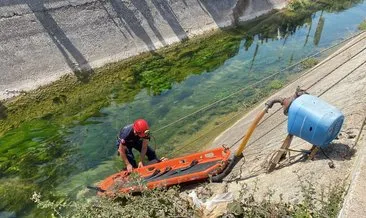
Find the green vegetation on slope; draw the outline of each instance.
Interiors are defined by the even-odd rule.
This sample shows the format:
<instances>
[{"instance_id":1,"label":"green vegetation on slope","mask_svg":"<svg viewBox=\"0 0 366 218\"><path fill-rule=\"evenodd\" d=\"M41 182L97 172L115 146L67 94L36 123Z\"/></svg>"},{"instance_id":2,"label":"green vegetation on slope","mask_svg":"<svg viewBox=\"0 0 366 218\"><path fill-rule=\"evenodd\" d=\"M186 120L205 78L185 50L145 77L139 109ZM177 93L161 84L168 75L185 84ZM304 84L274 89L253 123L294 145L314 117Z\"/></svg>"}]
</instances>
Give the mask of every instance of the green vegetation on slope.
<instances>
[{"instance_id":1,"label":"green vegetation on slope","mask_svg":"<svg viewBox=\"0 0 366 218\"><path fill-rule=\"evenodd\" d=\"M366 20L365 20L359 25L358 29L361 30L366 30Z\"/></svg>"},{"instance_id":2,"label":"green vegetation on slope","mask_svg":"<svg viewBox=\"0 0 366 218\"><path fill-rule=\"evenodd\" d=\"M133 196L128 194L121 195L112 199L100 197L87 201L76 201L68 200L61 202L45 200L38 194L34 193L32 197L33 201L41 208L53 211L57 217L205 217L205 211L195 206L186 192L182 194L178 187L172 187L168 189L150 190L143 191L140 195ZM247 189L247 185L242 187L237 198L226 206L226 210L221 212L218 217L299 217L307 218L316 217L324 217L335 218L341 208L345 191L343 182L337 183L328 186L317 193L313 183L309 181L301 181L301 201L297 203L284 202L282 199L278 200L273 199L274 194L279 194L273 190L269 191L264 198L260 200L255 198L256 191L258 191L256 187ZM215 192L207 183L198 195L203 200L210 199Z\"/></svg>"}]
</instances>

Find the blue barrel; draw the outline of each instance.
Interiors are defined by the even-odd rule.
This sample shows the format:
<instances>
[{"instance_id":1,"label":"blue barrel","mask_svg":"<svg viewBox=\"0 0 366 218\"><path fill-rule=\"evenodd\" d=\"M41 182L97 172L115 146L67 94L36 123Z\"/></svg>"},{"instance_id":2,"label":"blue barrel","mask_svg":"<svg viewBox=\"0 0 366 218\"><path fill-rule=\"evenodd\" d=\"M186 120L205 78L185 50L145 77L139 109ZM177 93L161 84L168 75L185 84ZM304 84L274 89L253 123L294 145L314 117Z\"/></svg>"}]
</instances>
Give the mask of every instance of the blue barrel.
<instances>
[{"instance_id":1,"label":"blue barrel","mask_svg":"<svg viewBox=\"0 0 366 218\"><path fill-rule=\"evenodd\" d=\"M318 98L310 95L304 94L299 97L292 102L289 108L288 115L288 133L301 138L314 145L322 147L326 147L338 134L344 121L344 117L341 111L337 109L337 108Z\"/></svg>"}]
</instances>

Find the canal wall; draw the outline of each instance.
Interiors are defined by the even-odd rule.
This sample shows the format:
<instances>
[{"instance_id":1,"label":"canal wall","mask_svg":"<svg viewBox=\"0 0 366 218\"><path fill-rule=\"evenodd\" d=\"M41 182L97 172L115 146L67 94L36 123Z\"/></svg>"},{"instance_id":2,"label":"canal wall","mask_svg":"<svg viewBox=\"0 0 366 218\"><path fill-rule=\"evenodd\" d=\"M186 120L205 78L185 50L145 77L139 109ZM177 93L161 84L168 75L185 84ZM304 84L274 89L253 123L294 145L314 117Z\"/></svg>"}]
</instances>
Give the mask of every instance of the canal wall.
<instances>
[{"instance_id":1,"label":"canal wall","mask_svg":"<svg viewBox=\"0 0 366 218\"><path fill-rule=\"evenodd\" d=\"M107 63L118 61L147 51L151 51L218 28L228 27L264 14L274 9L285 8L287 0L6 0L0 2L0 99L8 98L51 82L68 73L74 73L79 79L86 76L80 72L86 70L92 72L93 68L102 66Z\"/></svg>"}]
</instances>

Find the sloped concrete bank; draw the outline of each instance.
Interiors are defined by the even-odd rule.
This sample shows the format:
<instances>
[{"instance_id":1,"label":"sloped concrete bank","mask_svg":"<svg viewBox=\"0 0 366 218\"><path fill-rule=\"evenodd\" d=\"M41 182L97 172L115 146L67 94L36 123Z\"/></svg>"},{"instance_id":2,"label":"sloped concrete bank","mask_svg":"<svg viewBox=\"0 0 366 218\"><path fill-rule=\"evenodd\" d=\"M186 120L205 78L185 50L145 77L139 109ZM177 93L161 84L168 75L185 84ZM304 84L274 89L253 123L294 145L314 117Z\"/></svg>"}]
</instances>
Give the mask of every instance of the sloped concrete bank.
<instances>
[{"instance_id":1,"label":"sloped concrete bank","mask_svg":"<svg viewBox=\"0 0 366 218\"><path fill-rule=\"evenodd\" d=\"M275 105L259 124L243 153L244 157L242 161L238 163L226 180L225 184L213 184L213 190L224 190L239 194L239 190L257 188L256 197L261 198L274 190L273 198L280 199L281 195L284 201L297 202L301 201L303 185L313 184L315 192L314 197L321 194L322 190L326 191L331 186L345 183L348 188L343 208L338 217L364 217L366 201L364 194L366 189L364 180L365 176L365 145L366 95L364 91L366 87L366 32L363 32L329 57L305 73L298 79L269 98L216 138L212 146L216 147L225 144L233 147L233 152L238 147L243 136L254 118L264 107L265 102L276 97L287 97L292 95L298 86L305 89L311 94L319 97L340 109L344 113L345 119L339 136L324 150L325 154L319 151L315 157L314 161L303 159L303 155L291 151L291 158L285 160L271 173L266 173L266 167L271 156L276 150L280 149L281 145L287 134L287 119L279 105ZM300 149L309 150L312 145L296 137L289 148L300 150ZM329 160L327 156L335 163L333 169L328 166Z\"/></svg>"},{"instance_id":2,"label":"sloped concrete bank","mask_svg":"<svg viewBox=\"0 0 366 218\"><path fill-rule=\"evenodd\" d=\"M275 9L286 7L286 0L156 0L14 0L0 2L0 70L0 100L17 94L22 90L31 90L41 85L49 83L68 73L74 73L77 77L82 77L80 70L87 70L130 57L146 51L151 51L214 29L231 26L239 22L251 19Z\"/></svg>"}]
</instances>

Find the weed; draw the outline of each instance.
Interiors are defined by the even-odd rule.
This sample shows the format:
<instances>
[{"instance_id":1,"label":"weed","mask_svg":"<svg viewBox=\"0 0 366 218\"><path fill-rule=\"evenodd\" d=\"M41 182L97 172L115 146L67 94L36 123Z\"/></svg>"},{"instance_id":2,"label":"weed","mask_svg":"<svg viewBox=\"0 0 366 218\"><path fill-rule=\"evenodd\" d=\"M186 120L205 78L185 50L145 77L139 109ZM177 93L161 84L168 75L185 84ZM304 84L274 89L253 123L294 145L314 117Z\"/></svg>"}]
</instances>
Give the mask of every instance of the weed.
<instances>
[{"instance_id":1,"label":"weed","mask_svg":"<svg viewBox=\"0 0 366 218\"><path fill-rule=\"evenodd\" d=\"M258 191L257 184L251 191L245 190L241 190L238 199L228 205L227 212L221 216L224 217L291 217L336 217L341 208L345 191L345 182L340 181L326 187L321 188L320 193L316 191L316 185L309 180L301 180L299 176L301 192L301 194L297 199L302 199L300 203L283 202L282 196L280 193L280 200L274 201L273 197L275 193L272 189L268 191L260 201L256 200L254 196Z\"/></svg>"},{"instance_id":2,"label":"weed","mask_svg":"<svg viewBox=\"0 0 366 218\"><path fill-rule=\"evenodd\" d=\"M319 61L315 58L308 58L301 62L301 66L303 70L311 68L319 63Z\"/></svg>"},{"instance_id":3,"label":"weed","mask_svg":"<svg viewBox=\"0 0 366 218\"><path fill-rule=\"evenodd\" d=\"M363 22L362 21L360 25L359 23L358 29L364 31L362 30L366 30L366 18Z\"/></svg>"},{"instance_id":4,"label":"weed","mask_svg":"<svg viewBox=\"0 0 366 218\"><path fill-rule=\"evenodd\" d=\"M198 212L193 207L188 200L181 197L177 187L173 187L169 189L146 190L139 195L133 196L129 194L120 195L112 199L104 197L96 197L86 201L75 201L69 200L62 202L53 202L48 200L42 201L41 196L37 193L33 194L32 199L37 205L38 208L47 209L54 212L52 213L57 217L194 217Z\"/></svg>"},{"instance_id":5,"label":"weed","mask_svg":"<svg viewBox=\"0 0 366 218\"><path fill-rule=\"evenodd\" d=\"M168 189L145 190L136 195L126 194L121 194L112 199L104 197L94 197L88 200L78 201L67 200L61 201L42 201L40 194L34 193L31 200L36 203L38 208L44 209L52 212L54 216L59 217L198 217L202 215L202 210L196 208L187 196L185 192L180 193L180 188L176 186ZM257 185L258 180L255 181L254 187L250 190L244 184L239 192L239 197L227 205L227 211L220 216L225 218L232 217L336 217L342 205L345 192L345 183L341 181L327 187L321 189L320 193L316 191L316 185L309 180L303 180L299 177L300 182L301 194L297 199L303 199L298 203L284 202L281 195L279 200L273 200L273 196L276 194L274 190L269 190L260 201L254 197L259 190ZM209 183L196 189L200 194L200 199L208 199L213 193L209 188Z\"/></svg>"}]
</instances>

